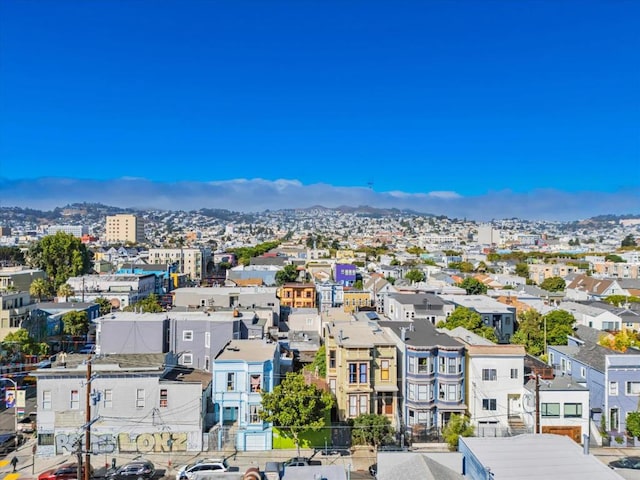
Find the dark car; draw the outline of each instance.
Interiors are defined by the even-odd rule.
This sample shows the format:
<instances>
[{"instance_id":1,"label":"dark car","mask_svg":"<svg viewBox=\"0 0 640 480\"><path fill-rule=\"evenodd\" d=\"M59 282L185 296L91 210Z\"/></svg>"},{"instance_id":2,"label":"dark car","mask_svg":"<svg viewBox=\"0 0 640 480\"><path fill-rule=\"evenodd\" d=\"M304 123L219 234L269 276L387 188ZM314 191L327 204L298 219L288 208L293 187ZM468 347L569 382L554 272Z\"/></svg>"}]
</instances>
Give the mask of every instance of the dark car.
<instances>
[{"instance_id":1,"label":"dark car","mask_svg":"<svg viewBox=\"0 0 640 480\"><path fill-rule=\"evenodd\" d=\"M304 466L308 466L311 465L311 459L307 457L294 457L284 462L284 467Z\"/></svg>"},{"instance_id":2,"label":"dark car","mask_svg":"<svg viewBox=\"0 0 640 480\"><path fill-rule=\"evenodd\" d=\"M609 462L609 466L614 469L619 468L640 470L640 456L627 456L629 457L624 457L614 461Z\"/></svg>"},{"instance_id":3,"label":"dark car","mask_svg":"<svg viewBox=\"0 0 640 480\"><path fill-rule=\"evenodd\" d=\"M10 452L16 450L18 446L22 443L22 439L21 435L17 435L14 433L9 433L5 434L0 434L0 453L5 454Z\"/></svg>"},{"instance_id":4,"label":"dark car","mask_svg":"<svg viewBox=\"0 0 640 480\"><path fill-rule=\"evenodd\" d=\"M65 463L55 468L47 470L43 472L38 476L38 480L69 480L78 478L78 465L74 463ZM90 473L92 477L93 474L93 468L90 468ZM84 464L82 474L84 475Z\"/></svg>"},{"instance_id":5,"label":"dark car","mask_svg":"<svg viewBox=\"0 0 640 480\"><path fill-rule=\"evenodd\" d=\"M135 460L119 467L106 473L106 478L109 480L150 480L155 474L155 467L153 463L147 460Z\"/></svg>"}]
</instances>

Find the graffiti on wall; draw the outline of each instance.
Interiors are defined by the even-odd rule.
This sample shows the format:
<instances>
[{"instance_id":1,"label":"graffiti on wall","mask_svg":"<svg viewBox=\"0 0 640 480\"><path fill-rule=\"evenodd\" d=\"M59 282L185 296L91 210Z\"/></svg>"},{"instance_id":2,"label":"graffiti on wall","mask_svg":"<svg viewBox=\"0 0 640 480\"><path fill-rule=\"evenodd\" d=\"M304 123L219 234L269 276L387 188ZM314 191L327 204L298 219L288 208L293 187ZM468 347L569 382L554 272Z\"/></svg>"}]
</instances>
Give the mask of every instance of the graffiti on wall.
<instances>
[{"instance_id":1,"label":"graffiti on wall","mask_svg":"<svg viewBox=\"0 0 640 480\"><path fill-rule=\"evenodd\" d=\"M91 452L95 454L108 454L116 452L152 453L187 452L187 433L158 432L137 434L121 433L116 436L112 434L91 434ZM56 434L55 439L56 450L58 454L75 452L79 443L84 449L84 434Z\"/></svg>"}]
</instances>

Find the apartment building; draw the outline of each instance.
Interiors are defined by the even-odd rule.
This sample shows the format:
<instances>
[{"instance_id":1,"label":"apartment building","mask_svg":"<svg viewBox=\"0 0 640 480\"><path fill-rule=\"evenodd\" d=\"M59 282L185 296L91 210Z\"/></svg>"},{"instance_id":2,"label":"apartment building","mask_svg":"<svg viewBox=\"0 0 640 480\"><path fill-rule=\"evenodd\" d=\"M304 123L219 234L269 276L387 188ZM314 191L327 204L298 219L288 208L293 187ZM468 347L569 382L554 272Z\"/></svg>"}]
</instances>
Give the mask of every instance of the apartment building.
<instances>
[{"instance_id":1,"label":"apartment building","mask_svg":"<svg viewBox=\"0 0 640 480\"><path fill-rule=\"evenodd\" d=\"M144 222L142 218L132 214L119 214L106 217L106 229L105 240L108 244L117 243L141 243L145 241L144 226Z\"/></svg>"},{"instance_id":2,"label":"apartment building","mask_svg":"<svg viewBox=\"0 0 640 480\"><path fill-rule=\"evenodd\" d=\"M0 268L0 291L23 291L28 292L32 282L36 279L46 279L46 274L43 270L37 269L30 269L23 266L17 266L15 267L10 267Z\"/></svg>"},{"instance_id":3,"label":"apartment building","mask_svg":"<svg viewBox=\"0 0 640 480\"><path fill-rule=\"evenodd\" d=\"M46 228L46 235L54 235L58 232L63 232L74 236L81 239L84 235L88 235L88 227L83 225L52 225Z\"/></svg>"},{"instance_id":4,"label":"apartment building","mask_svg":"<svg viewBox=\"0 0 640 480\"><path fill-rule=\"evenodd\" d=\"M278 291L278 296L282 307L301 308L316 308L316 289L314 284L310 283L288 283L281 286Z\"/></svg>"},{"instance_id":5,"label":"apartment building","mask_svg":"<svg viewBox=\"0 0 640 480\"><path fill-rule=\"evenodd\" d=\"M213 262L211 249L207 247L192 247L188 248L149 248L148 263L153 264L177 264L178 268L178 272L187 275L194 282L199 282L207 276L209 264L213 267Z\"/></svg>"}]
</instances>

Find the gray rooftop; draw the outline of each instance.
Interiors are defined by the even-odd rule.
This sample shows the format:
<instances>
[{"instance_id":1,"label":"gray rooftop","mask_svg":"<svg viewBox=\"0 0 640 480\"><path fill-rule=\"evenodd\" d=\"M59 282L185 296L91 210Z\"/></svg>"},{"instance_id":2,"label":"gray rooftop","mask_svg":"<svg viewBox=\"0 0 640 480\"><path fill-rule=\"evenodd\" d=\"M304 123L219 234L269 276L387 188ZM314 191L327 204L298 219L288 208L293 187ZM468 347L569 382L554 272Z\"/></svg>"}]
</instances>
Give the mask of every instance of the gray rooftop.
<instances>
[{"instance_id":1,"label":"gray rooftop","mask_svg":"<svg viewBox=\"0 0 640 480\"><path fill-rule=\"evenodd\" d=\"M91 356L92 370L97 371L123 372L130 371L155 371L160 372L164 371L171 356L170 354L160 353L146 353L142 354L123 354L95 355ZM33 372L37 375L66 374L77 374L78 371L85 372L88 355L82 354L69 354L59 353L52 357L52 361L51 368L41 368Z\"/></svg>"},{"instance_id":2,"label":"gray rooftop","mask_svg":"<svg viewBox=\"0 0 640 480\"><path fill-rule=\"evenodd\" d=\"M459 472L462 467L462 456L458 453L429 454L413 452L379 452L377 456L378 464L378 472L376 478L379 480L395 480L399 479L408 480L463 480L464 478Z\"/></svg>"},{"instance_id":3,"label":"gray rooftop","mask_svg":"<svg viewBox=\"0 0 640 480\"><path fill-rule=\"evenodd\" d=\"M539 385L540 391L588 391L587 387L579 384L573 380L571 376L561 375L557 375L551 380L540 380ZM531 391L535 391L535 380L530 380L525 384L525 388Z\"/></svg>"},{"instance_id":4,"label":"gray rooftop","mask_svg":"<svg viewBox=\"0 0 640 480\"><path fill-rule=\"evenodd\" d=\"M567 436L547 434L526 434L513 437L469 437L459 439L467 446L483 466L491 469L493 476L496 480L547 480L551 479L574 480L621 480L621 476L593 456L584 454L581 447Z\"/></svg>"},{"instance_id":5,"label":"gray rooftop","mask_svg":"<svg viewBox=\"0 0 640 480\"><path fill-rule=\"evenodd\" d=\"M445 303L441 298L433 294L417 293L412 294L393 294L389 296L394 299L399 303L407 305L414 305L415 307L419 307L430 310L442 310Z\"/></svg>"},{"instance_id":6,"label":"gray rooftop","mask_svg":"<svg viewBox=\"0 0 640 480\"><path fill-rule=\"evenodd\" d=\"M434 346L456 348L463 348L463 344L446 334L438 331L429 321L422 319L418 319L409 322L393 321L383 321L379 322L380 326L391 330L400 338L402 338L402 330L405 329L405 343L410 346L415 347L432 347Z\"/></svg>"},{"instance_id":7,"label":"gray rooftop","mask_svg":"<svg viewBox=\"0 0 640 480\"><path fill-rule=\"evenodd\" d=\"M216 357L215 361L237 361L258 362L267 361L273 359L275 355L275 351L277 347L277 343L272 343L261 340L231 340L225 347Z\"/></svg>"}]
</instances>

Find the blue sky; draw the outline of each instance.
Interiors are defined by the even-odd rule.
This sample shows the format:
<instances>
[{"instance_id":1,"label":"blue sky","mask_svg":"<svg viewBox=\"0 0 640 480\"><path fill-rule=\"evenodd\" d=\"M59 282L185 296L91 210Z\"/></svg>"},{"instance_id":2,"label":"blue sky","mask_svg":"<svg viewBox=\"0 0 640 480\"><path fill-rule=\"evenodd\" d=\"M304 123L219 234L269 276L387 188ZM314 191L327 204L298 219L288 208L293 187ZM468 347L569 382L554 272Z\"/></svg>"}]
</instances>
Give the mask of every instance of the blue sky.
<instances>
[{"instance_id":1,"label":"blue sky","mask_svg":"<svg viewBox=\"0 0 640 480\"><path fill-rule=\"evenodd\" d=\"M550 216L640 212L640 28L640 2L632 1L281 1L216 1L78 0L74 1L6 0L0 3L0 184L2 205L25 204L51 207L71 201L130 202L128 206L143 205L150 193L166 192L168 208L190 208L206 201L208 206L234 209L242 190L280 192L273 206L370 202L388 206L398 199L418 210L432 207L424 199L480 201L499 198L489 216L509 216L513 211L499 206L508 197L521 211ZM259 209L265 197L243 199L245 209ZM117 198L109 198L105 191L121 191ZM562 210L575 201L575 210Z\"/></svg>"}]
</instances>

